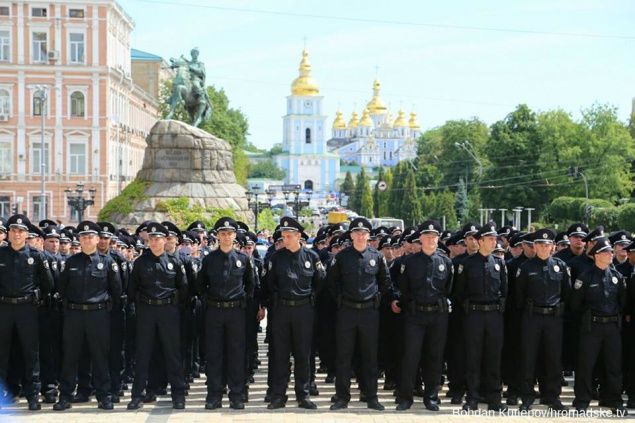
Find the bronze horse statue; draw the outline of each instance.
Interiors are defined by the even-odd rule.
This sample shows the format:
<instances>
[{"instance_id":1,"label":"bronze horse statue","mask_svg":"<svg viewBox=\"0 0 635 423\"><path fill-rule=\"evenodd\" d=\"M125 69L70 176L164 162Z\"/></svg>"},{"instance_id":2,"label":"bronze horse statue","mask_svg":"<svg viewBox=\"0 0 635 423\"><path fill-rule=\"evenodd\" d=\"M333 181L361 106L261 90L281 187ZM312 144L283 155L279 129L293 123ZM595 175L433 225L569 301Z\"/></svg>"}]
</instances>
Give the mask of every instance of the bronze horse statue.
<instances>
[{"instance_id":1,"label":"bronze horse statue","mask_svg":"<svg viewBox=\"0 0 635 423\"><path fill-rule=\"evenodd\" d=\"M176 69L176 75L173 81L171 92L171 96L166 100L171 109L165 119L172 119L178 105L181 104L190 117L192 126L198 127L204 121L212 117L213 107L210 101L205 88L205 70L202 62L196 61L196 57L193 54L193 60L189 61L182 56L178 59L170 58L170 68Z\"/></svg>"}]
</instances>

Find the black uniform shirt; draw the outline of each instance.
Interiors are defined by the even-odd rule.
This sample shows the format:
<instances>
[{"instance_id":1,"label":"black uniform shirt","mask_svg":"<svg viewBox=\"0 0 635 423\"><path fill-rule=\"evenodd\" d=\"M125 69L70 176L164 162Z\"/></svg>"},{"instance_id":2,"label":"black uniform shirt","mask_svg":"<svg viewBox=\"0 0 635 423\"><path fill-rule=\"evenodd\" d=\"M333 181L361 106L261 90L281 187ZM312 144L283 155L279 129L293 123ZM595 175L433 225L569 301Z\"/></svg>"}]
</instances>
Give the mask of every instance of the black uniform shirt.
<instances>
[{"instance_id":1,"label":"black uniform shirt","mask_svg":"<svg viewBox=\"0 0 635 423\"><path fill-rule=\"evenodd\" d=\"M407 257L400 266L400 277L399 286L401 293L401 299L405 302L415 301L416 303L428 305L436 304L440 300L447 300L451 294L453 279L453 267L452 262L448 257L441 255L435 251L432 255L428 255L423 252L419 252Z\"/></svg>"},{"instance_id":2,"label":"black uniform shirt","mask_svg":"<svg viewBox=\"0 0 635 423\"><path fill-rule=\"evenodd\" d=\"M285 248L279 250L277 254L272 255L265 271L267 281L270 285L269 291L276 293L282 298L287 299L297 299L307 297L320 290L325 273L325 270L317 253L307 248L301 247L298 251L292 252Z\"/></svg>"},{"instance_id":3,"label":"black uniform shirt","mask_svg":"<svg viewBox=\"0 0 635 423\"><path fill-rule=\"evenodd\" d=\"M593 258L588 256L586 253L584 253L572 259L568 264L570 268L571 278L572 280L576 280L578 276L594 268L595 266Z\"/></svg>"},{"instance_id":4,"label":"black uniform shirt","mask_svg":"<svg viewBox=\"0 0 635 423\"><path fill-rule=\"evenodd\" d=\"M21 249L16 251L9 246L0 247L0 296L13 297L22 297L30 294L38 288L42 291L42 295L47 295L54 287L54 282L49 263L46 258L43 252L26 245Z\"/></svg>"},{"instance_id":5,"label":"black uniform shirt","mask_svg":"<svg viewBox=\"0 0 635 423\"><path fill-rule=\"evenodd\" d=\"M119 266L110 256L96 252L90 255L80 252L68 258L60 276L59 291L61 297L71 303L90 304L106 302L111 299L117 304L122 294L122 285Z\"/></svg>"},{"instance_id":6,"label":"black uniform shirt","mask_svg":"<svg viewBox=\"0 0 635 423\"><path fill-rule=\"evenodd\" d=\"M554 254L554 257L558 258L562 260L570 267L571 265L571 261L577 257L578 257L578 255L574 254L571 249L570 247L567 248L559 251ZM582 254L584 255L584 251Z\"/></svg>"},{"instance_id":7,"label":"black uniform shirt","mask_svg":"<svg viewBox=\"0 0 635 423\"><path fill-rule=\"evenodd\" d=\"M592 269L578 276L574 283L574 288L571 294L571 307L574 312L581 313L589 309L594 316L615 316L622 312L626 305L627 298L625 282L621 274L611 266L603 270L594 265Z\"/></svg>"},{"instance_id":8,"label":"black uniform shirt","mask_svg":"<svg viewBox=\"0 0 635 423\"><path fill-rule=\"evenodd\" d=\"M473 303L488 304L497 302L501 299L507 297L507 272L504 260L493 255L483 256L480 251L465 258L462 263L458 265L455 278L455 282L456 286L455 293L457 303L461 304L464 300L468 300Z\"/></svg>"},{"instance_id":9,"label":"black uniform shirt","mask_svg":"<svg viewBox=\"0 0 635 423\"><path fill-rule=\"evenodd\" d=\"M184 301L188 294L187 290L188 285L184 265L180 258L165 252L159 256L152 253L142 255L135 262L130 276L128 290L128 295L131 300L135 300L138 293L142 298L162 300L172 298L178 291L181 301Z\"/></svg>"},{"instance_id":10,"label":"black uniform shirt","mask_svg":"<svg viewBox=\"0 0 635 423\"><path fill-rule=\"evenodd\" d=\"M202 261L201 268L197 276L197 291L202 294L206 294L208 298L214 301L233 301L253 297L254 283L254 271L252 265L252 261L246 253L232 248L227 254L219 248L209 253Z\"/></svg>"},{"instance_id":11,"label":"black uniform shirt","mask_svg":"<svg viewBox=\"0 0 635 423\"><path fill-rule=\"evenodd\" d=\"M518 269L516 275L516 296L517 306L520 308L524 307L528 301L532 301L533 305L544 307L549 307L556 306L562 302L567 302L571 288L569 273L568 268L563 260L551 256L544 260L537 256L525 261Z\"/></svg>"},{"instance_id":12,"label":"black uniform shirt","mask_svg":"<svg viewBox=\"0 0 635 423\"><path fill-rule=\"evenodd\" d=\"M378 293L385 294L390 288L391 281L385 258L380 252L371 247L367 247L361 253L351 246L338 253L333 259L327 273L327 284L334 298L341 297L346 300L356 302L364 302L372 300Z\"/></svg>"}]
</instances>

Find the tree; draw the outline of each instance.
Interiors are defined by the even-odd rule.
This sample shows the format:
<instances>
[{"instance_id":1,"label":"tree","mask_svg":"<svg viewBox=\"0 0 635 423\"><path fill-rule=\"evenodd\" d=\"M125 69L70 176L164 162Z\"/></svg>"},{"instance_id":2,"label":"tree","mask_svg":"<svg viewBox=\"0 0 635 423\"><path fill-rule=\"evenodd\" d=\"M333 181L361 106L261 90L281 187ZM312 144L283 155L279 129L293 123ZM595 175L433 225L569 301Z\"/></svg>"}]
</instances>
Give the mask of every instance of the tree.
<instances>
[{"instance_id":1,"label":"tree","mask_svg":"<svg viewBox=\"0 0 635 423\"><path fill-rule=\"evenodd\" d=\"M394 168L393 182L389 194L389 216L397 217L402 215L402 207L404 190L405 176L405 171L406 167L410 167L410 164L402 161L397 164Z\"/></svg>"},{"instance_id":2,"label":"tree","mask_svg":"<svg viewBox=\"0 0 635 423\"><path fill-rule=\"evenodd\" d=\"M270 208L264 208L258 215L258 229L268 229L272 234L277 224L274 219L274 215Z\"/></svg>"},{"instance_id":3,"label":"tree","mask_svg":"<svg viewBox=\"0 0 635 423\"><path fill-rule=\"evenodd\" d=\"M464 225L467 221L469 210L469 201L465 184L462 178L459 178L458 190L456 195L454 208L458 217Z\"/></svg>"},{"instance_id":4,"label":"tree","mask_svg":"<svg viewBox=\"0 0 635 423\"><path fill-rule=\"evenodd\" d=\"M348 206L350 209L351 200L354 195L355 189L355 184L351 172L347 171L343 182L340 187L340 194L345 194L348 198Z\"/></svg>"},{"instance_id":5,"label":"tree","mask_svg":"<svg viewBox=\"0 0 635 423\"><path fill-rule=\"evenodd\" d=\"M364 216L370 219L370 218L374 217L373 208L374 204L372 193L369 182L367 180L363 185L361 196L360 207L360 215Z\"/></svg>"},{"instance_id":6,"label":"tree","mask_svg":"<svg viewBox=\"0 0 635 423\"><path fill-rule=\"evenodd\" d=\"M448 188L437 194L436 201L436 214L437 218L442 219L442 217L445 217L445 228L457 228L457 217L456 212L454 207L455 201L455 196Z\"/></svg>"},{"instance_id":7,"label":"tree","mask_svg":"<svg viewBox=\"0 0 635 423\"><path fill-rule=\"evenodd\" d=\"M390 217L389 206L390 190L393 185L393 176L391 168L387 168L383 177L383 179L386 184L386 190L379 192L377 196L376 207L377 210L376 217Z\"/></svg>"},{"instance_id":8,"label":"tree","mask_svg":"<svg viewBox=\"0 0 635 423\"><path fill-rule=\"evenodd\" d=\"M377 180L377 185L376 183L372 193L373 197L373 214L376 216L381 216L378 209L379 205L379 199L378 197L381 192L378 187L381 181L383 181L384 177L384 170L383 166L380 166L378 171Z\"/></svg>"},{"instance_id":9,"label":"tree","mask_svg":"<svg viewBox=\"0 0 635 423\"><path fill-rule=\"evenodd\" d=\"M619 208L618 221L619 227L631 232L635 232L635 204L631 203L624 205Z\"/></svg>"},{"instance_id":10,"label":"tree","mask_svg":"<svg viewBox=\"0 0 635 423\"><path fill-rule=\"evenodd\" d=\"M352 201L349 200L349 208L361 214L362 202L362 197L364 193L366 187L369 183L365 170L362 166L361 171L357 176L355 183L355 189L354 194L352 197ZM371 195L371 206L370 213L372 216L372 192Z\"/></svg>"},{"instance_id":11,"label":"tree","mask_svg":"<svg viewBox=\"0 0 635 423\"><path fill-rule=\"evenodd\" d=\"M404 189L403 192L403 200L401 208L401 217L404 221L404 224L407 226L419 224L422 220L422 214L420 201L417 190L414 172L409 165L406 169Z\"/></svg>"},{"instance_id":12,"label":"tree","mask_svg":"<svg viewBox=\"0 0 635 423\"><path fill-rule=\"evenodd\" d=\"M277 166L272 160L266 160L257 163L251 166L248 177L251 178L258 178L274 180L282 180L286 178L286 172L282 169Z\"/></svg>"}]
</instances>

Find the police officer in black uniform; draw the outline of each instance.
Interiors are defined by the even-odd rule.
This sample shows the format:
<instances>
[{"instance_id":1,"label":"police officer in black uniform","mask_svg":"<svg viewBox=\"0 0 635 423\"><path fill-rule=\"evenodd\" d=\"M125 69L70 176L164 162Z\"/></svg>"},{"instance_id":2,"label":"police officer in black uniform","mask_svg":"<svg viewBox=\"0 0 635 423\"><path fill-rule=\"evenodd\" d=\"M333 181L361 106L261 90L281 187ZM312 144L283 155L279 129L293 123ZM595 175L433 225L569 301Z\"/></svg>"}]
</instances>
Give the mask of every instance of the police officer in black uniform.
<instances>
[{"instance_id":1,"label":"police officer in black uniform","mask_svg":"<svg viewBox=\"0 0 635 423\"><path fill-rule=\"evenodd\" d=\"M496 245L497 233L493 224L489 223L485 225L474 235L478 242L479 248L478 252L467 257L458 267L456 274L455 305L463 308L465 314L466 364L467 400L463 407L467 412L478 409L479 393L488 405L488 410L499 411L507 411L507 406L501 403L500 387L501 383L501 360L503 340L503 316L507 294L507 274L504 260L491 254Z\"/></svg>"},{"instance_id":2,"label":"police officer in black uniform","mask_svg":"<svg viewBox=\"0 0 635 423\"><path fill-rule=\"evenodd\" d=\"M273 401L268 405L268 409L277 409L285 406L287 399L286 392L290 371L288 364L291 352L294 358L295 392L299 407L309 409L317 409L316 405L309 399L311 349L313 337L315 297L321 286L325 271L317 253L300 245L300 238L304 227L293 218L282 218L280 229L285 247L272 256L265 271L265 277L275 310L271 333L271 343L274 347L272 384Z\"/></svg>"},{"instance_id":3,"label":"police officer in black uniform","mask_svg":"<svg viewBox=\"0 0 635 423\"><path fill-rule=\"evenodd\" d=\"M84 339L86 340L92 363L94 383L99 408L109 410L113 408L110 395L111 384L109 371L110 321L109 311L113 305L117 306L121 298L122 288L119 266L110 256L97 252L98 234L101 228L93 221L82 221L78 226L82 252L69 257L61 274L58 290L66 307L63 330L63 362L60 380L60 401L54 405L53 409L58 411L70 408L76 384L78 362L83 351Z\"/></svg>"},{"instance_id":4,"label":"police officer in black uniform","mask_svg":"<svg viewBox=\"0 0 635 423\"><path fill-rule=\"evenodd\" d=\"M205 408L209 410L220 408L224 388L223 375L225 369L229 393L230 407L234 409L244 409L242 394L245 389L245 351L246 347L245 324L247 299L252 297L254 288L254 273L249 256L245 253L234 248L234 242L239 225L231 218L223 217L217 221L214 227L217 231L221 246L207 255L203 260L197 279L197 291L204 296L207 308L205 322L205 349L206 359L207 393Z\"/></svg>"},{"instance_id":5,"label":"police officer in black uniform","mask_svg":"<svg viewBox=\"0 0 635 423\"><path fill-rule=\"evenodd\" d=\"M426 409L433 411L439 410L437 397L443 364L443 358L448 326L449 299L452 288L453 276L452 260L437 252L437 244L442 228L437 221L426 221L419 226L418 231L422 251L409 256L401 263L399 286L401 294L401 304L405 314L403 357L397 410L405 410L410 408L413 402L413 392L417 370L423 357L424 402Z\"/></svg>"},{"instance_id":6,"label":"police officer in black uniform","mask_svg":"<svg viewBox=\"0 0 635 423\"><path fill-rule=\"evenodd\" d=\"M622 394L621 343L621 316L624 311L627 299L626 284L621 274L611 265L613 260L613 249L608 239L603 236L595 240L595 245L588 253L595 261L592 269L581 274L576 278L571 295L571 309L581 316L577 369L575 375L575 399L572 404L578 412L585 412L592 398L593 386L593 370L600 353L605 373L602 382L601 402L611 408L613 413L622 417L628 413L623 406Z\"/></svg>"},{"instance_id":7,"label":"police officer in black uniform","mask_svg":"<svg viewBox=\"0 0 635 423\"><path fill-rule=\"evenodd\" d=\"M350 400L350 381L352 369L352 360L356 342L358 342L361 358L360 368L357 377L365 392L361 392L367 401L367 407L381 412L384 408L377 399L377 387L378 371L377 362L378 344L379 308L381 301L381 295L388 291L391 283L385 259L380 252L367 245L370 231L372 227L369 221L363 218L356 218L351 223L350 228L353 245L337 254L331 263L327 273L327 284L339 306L336 330L337 363L336 378L336 387L337 401L331 406L331 410L339 410L347 407Z\"/></svg>"},{"instance_id":8,"label":"police officer in black uniform","mask_svg":"<svg viewBox=\"0 0 635 423\"><path fill-rule=\"evenodd\" d=\"M183 409L185 405L185 384L181 351L180 305L187 299L188 287L185 266L179 258L165 252L165 238L170 234L164 226L156 222L152 222L147 225L150 252L143 255L134 262L128 289L128 297L135 302L137 316L136 363L135 376L128 409L139 409L143 403L143 391L146 386L151 355L156 336L158 336L166 363L167 377L171 386L171 392L174 409Z\"/></svg>"},{"instance_id":9,"label":"police officer in black uniform","mask_svg":"<svg viewBox=\"0 0 635 423\"><path fill-rule=\"evenodd\" d=\"M541 378L540 390L543 402L547 402L551 410L566 411L567 409L560 400L562 367L561 360L563 337L563 319L564 309L570 293L570 281L568 268L563 260L550 256L556 234L553 230L546 228L539 230L532 234L536 255L522 263L516 272L516 281L515 296L518 309L523 310L521 328L522 355L521 378L521 403L520 411L529 411L535 399L534 383L539 353L543 358L544 374Z\"/></svg>"},{"instance_id":10,"label":"police officer in black uniform","mask_svg":"<svg viewBox=\"0 0 635 423\"><path fill-rule=\"evenodd\" d=\"M23 381L23 392L28 402L28 410L39 410L41 406L38 399L40 389L39 358L39 337L38 304L41 297L47 295L55 287L49 263L42 252L25 244L30 222L24 215L17 214L10 217L7 222L9 246L0 247L0 340L0 386L5 386L12 340L14 333L21 346L24 366Z\"/></svg>"}]
</instances>

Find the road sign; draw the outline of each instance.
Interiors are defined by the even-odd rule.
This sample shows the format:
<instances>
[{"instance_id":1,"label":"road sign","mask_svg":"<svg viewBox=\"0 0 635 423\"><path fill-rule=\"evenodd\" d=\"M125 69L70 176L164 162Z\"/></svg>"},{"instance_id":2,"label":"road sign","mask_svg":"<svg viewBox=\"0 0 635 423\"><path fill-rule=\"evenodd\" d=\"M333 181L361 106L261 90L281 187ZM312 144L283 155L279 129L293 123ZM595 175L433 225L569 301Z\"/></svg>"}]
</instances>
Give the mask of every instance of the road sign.
<instances>
[{"instance_id":1,"label":"road sign","mask_svg":"<svg viewBox=\"0 0 635 423\"><path fill-rule=\"evenodd\" d=\"M377 186L378 190L383 191L387 188L387 186L386 182L382 180L383 181L378 181Z\"/></svg>"}]
</instances>

